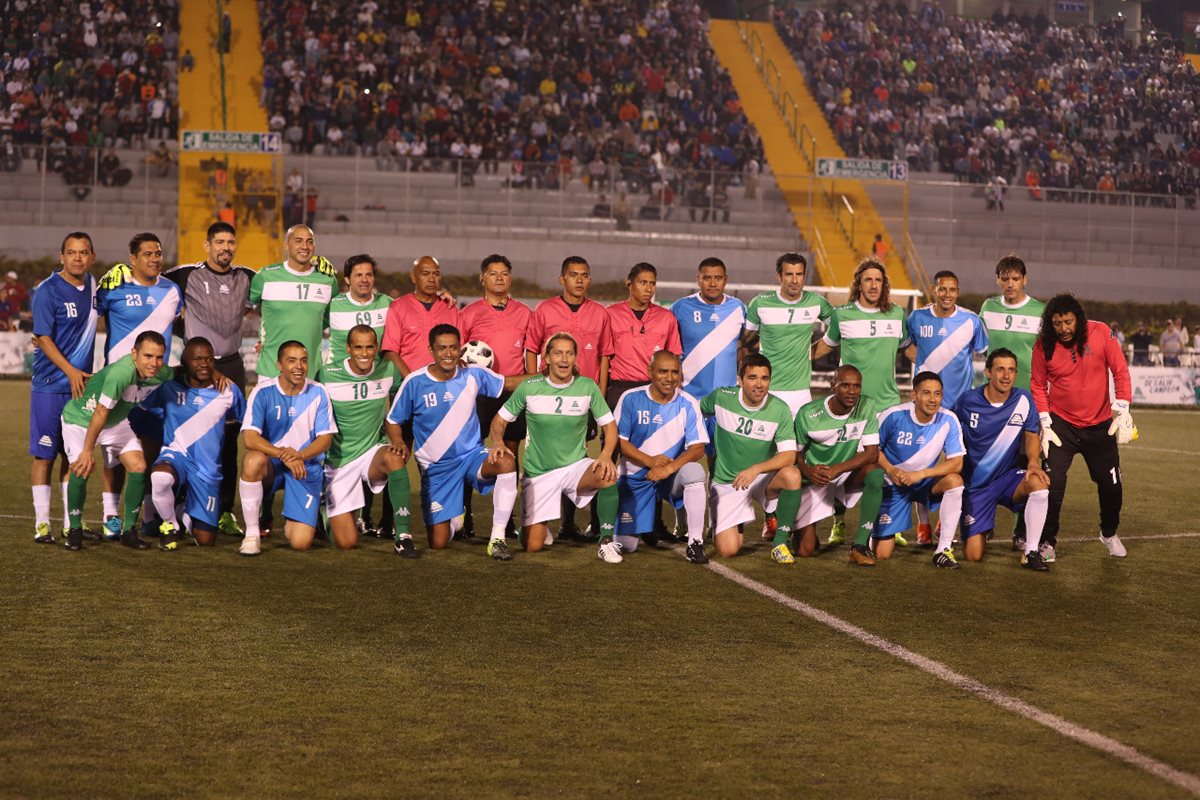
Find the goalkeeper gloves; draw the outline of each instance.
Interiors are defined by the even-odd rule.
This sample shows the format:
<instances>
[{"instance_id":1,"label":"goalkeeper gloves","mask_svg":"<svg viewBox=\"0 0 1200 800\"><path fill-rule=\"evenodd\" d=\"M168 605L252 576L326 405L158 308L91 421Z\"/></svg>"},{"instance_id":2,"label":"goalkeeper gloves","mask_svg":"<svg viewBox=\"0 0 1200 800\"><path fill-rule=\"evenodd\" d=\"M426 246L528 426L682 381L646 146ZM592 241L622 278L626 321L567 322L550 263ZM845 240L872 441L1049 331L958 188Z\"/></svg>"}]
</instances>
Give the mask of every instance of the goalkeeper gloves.
<instances>
[{"instance_id":1,"label":"goalkeeper gloves","mask_svg":"<svg viewBox=\"0 0 1200 800\"><path fill-rule=\"evenodd\" d=\"M1129 411L1130 406L1128 401L1118 400L1111 406L1113 417L1107 434L1115 436L1118 445L1126 444L1138 438L1138 432Z\"/></svg>"},{"instance_id":2,"label":"goalkeeper gloves","mask_svg":"<svg viewBox=\"0 0 1200 800\"><path fill-rule=\"evenodd\" d=\"M1040 435L1042 455L1043 459L1047 458L1051 445L1062 447L1062 443L1059 437L1053 430L1051 425L1052 419L1050 413L1040 413L1041 430Z\"/></svg>"}]
</instances>

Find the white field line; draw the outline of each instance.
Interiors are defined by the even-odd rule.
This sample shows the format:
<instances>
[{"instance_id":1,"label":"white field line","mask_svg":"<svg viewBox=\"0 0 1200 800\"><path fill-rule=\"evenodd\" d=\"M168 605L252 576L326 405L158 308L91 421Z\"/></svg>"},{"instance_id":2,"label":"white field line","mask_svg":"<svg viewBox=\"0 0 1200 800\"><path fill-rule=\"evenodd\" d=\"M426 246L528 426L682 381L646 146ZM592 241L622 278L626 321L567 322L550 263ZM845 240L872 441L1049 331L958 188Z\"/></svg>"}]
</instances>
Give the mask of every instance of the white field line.
<instances>
[{"instance_id":1,"label":"white field line","mask_svg":"<svg viewBox=\"0 0 1200 800\"><path fill-rule=\"evenodd\" d=\"M1131 765L1200 797L1200 776L1179 770L1116 740L1032 705L953 670L946 665L928 658L758 582L722 564L710 562L707 567L717 574L747 589L913 666L944 682L977 696L999 707L1042 725L1064 736Z\"/></svg>"},{"instance_id":2,"label":"white field line","mask_svg":"<svg viewBox=\"0 0 1200 800\"><path fill-rule=\"evenodd\" d=\"M1127 535L1119 534L1122 541L1139 541L1158 540L1177 539L1200 538L1200 532L1182 532L1178 533L1134 535ZM1099 542L1099 534L1096 535L1088 537L1080 537L1060 538L1059 541L1066 542Z\"/></svg>"},{"instance_id":3,"label":"white field line","mask_svg":"<svg viewBox=\"0 0 1200 800\"><path fill-rule=\"evenodd\" d=\"M1126 447L1128 452L1154 452L1187 455L1195 457L1200 457L1200 452L1188 450L1171 449L1137 445L1130 445Z\"/></svg>"}]
</instances>

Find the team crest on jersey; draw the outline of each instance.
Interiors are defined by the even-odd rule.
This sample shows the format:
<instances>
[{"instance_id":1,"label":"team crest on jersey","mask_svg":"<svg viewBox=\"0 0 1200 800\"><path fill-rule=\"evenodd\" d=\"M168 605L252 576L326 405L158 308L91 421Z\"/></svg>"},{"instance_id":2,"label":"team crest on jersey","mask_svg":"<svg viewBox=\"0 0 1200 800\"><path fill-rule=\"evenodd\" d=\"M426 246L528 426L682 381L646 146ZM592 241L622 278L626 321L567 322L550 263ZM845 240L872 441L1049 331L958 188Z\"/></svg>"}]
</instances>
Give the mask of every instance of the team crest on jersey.
<instances>
[{"instance_id":1,"label":"team crest on jersey","mask_svg":"<svg viewBox=\"0 0 1200 800\"><path fill-rule=\"evenodd\" d=\"M219 294L230 294L230 287L224 284L220 284L218 290Z\"/></svg>"},{"instance_id":2,"label":"team crest on jersey","mask_svg":"<svg viewBox=\"0 0 1200 800\"><path fill-rule=\"evenodd\" d=\"M382 384L380 381L376 381L375 384L375 390L378 391L382 391Z\"/></svg>"},{"instance_id":3,"label":"team crest on jersey","mask_svg":"<svg viewBox=\"0 0 1200 800\"><path fill-rule=\"evenodd\" d=\"M663 419L660 414L655 414L652 419L652 423L657 424L663 424Z\"/></svg>"},{"instance_id":4,"label":"team crest on jersey","mask_svg":"<svg viewBox=\"0 0 1200 800\"><path fill-rule=\"evenodd\" d=\"M452 392L446 391L443 396L443 402L451 402L454 398Z\"/></svg>"},{"instance_id":5,"label":"team crest on jersey","mask_svg":"<svg viewBox=\"0 0 1200 800\"><path fill-rule=\"evenodd\" d=\"M765 435L766 431L765 425L759 423L755 429L755 433L758 434Z\"/></svg>"},{"instance_id":6,"label":"team crest on jersey","mask_svg":"<svg viewBox=\"0 0 1200 800\"><path fill-rule=\"evenodd\" d=\"M918 436L916 440L916 444L919 445L923 445L927 442L924 436Z\"/></svg>"},{"instance_id":7,"label":"team crest on jersey","mask_svg":"<svg viewBox=\"0 0 1200 800\"><path fill-rule=\"evenodd\" d=\"M1012 426L1022 426L1024 423L1024 416L1019 413L1014 413L1010 418L1007 425Z\"/></svg>"},{"instance_id":8,"label":"team crest on jersey","mask_svg":"<svg viewBox=\"0 0 1200 800\"><path fill-rule=\"evenodd\" d=\"M570 410L575 411L579 409L579 405L577 401L573 400L570 407Z\"/></svg>"},{"instance_id":9,"label":"team crest on jersey","mask_svg":"<svg viewBox=\"0 0 1200 800\"><path fill-rule=\"evenodd\" d=\"M293 407L289 407L288 412L288 416L291 417L295 417L297 414L297 410Z\"/></svg>"},{"instance_id":10,"label":"team crest on jersey","mask_svg":"<svg viewBox=\"0 0 1200 800\"><path fill-rule=\"evenodd\" d=\"M203 406L205 403L204 399L198 395L193 399L193 404L197 406Z\"/></svg>"},{"instance_id":11,"label":"team crest on jersey","mask_svg":"<svg viewBox=\"0 0 1200 800\"><path fill-rule=\"evenodd\" d=\"M714 322L719 322L720 320L719 315L715 312L710 315L709 320L709 321Z\"/></svg>"},{"instance_id":12,"label":"team crest on jersey","mask_svg":"<svg viewBox=\"0 0 1200 800\"><path fill-rule=\"evenodd\" d=\"M939 329L938 334L938 336L944 337L948 335L948 333L947 329L943 326Z\"/></svg>"},{"instance_id":13,"label":"team crest on jersey","mask_svg":"<svg viewBox=\"0 0 1200 800\"><path fill-rule=\"evenodd\" d=\"M146 305L153 306L157 304L157 302L153 296L147 296L146 301Z\"/></svg>"}]
</instances>

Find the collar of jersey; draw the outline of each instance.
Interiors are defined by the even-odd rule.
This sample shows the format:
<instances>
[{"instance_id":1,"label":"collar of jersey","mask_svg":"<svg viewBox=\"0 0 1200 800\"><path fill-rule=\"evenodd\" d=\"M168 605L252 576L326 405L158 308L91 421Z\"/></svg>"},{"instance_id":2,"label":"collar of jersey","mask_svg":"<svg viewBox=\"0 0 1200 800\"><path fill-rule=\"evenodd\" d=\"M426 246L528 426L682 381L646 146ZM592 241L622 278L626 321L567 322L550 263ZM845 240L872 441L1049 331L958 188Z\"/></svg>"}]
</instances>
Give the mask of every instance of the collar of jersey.
<instances>
[{"instance_id":1,"label":"collar of jersey","mask_svg":"<svg viewBox=\"0 0 1200 800\"><path fill-rule=\"evenodd\" d=\"M791 305L795 304L803 300L808 291L803 288L800 296L795 300L789 300L782 296L781 290L776 289L775 293L780 301L786 304Z\"/></svg>"},{"instance_id":2,"label":"collar of jersey","mask_svg":"<svg viewBox=\"0 0 1200 800\"><path fill-rule=\"evenodd\" d=\"M855 301L854 304L856 308L865 313L880 313L880 308L872 308L864 307L859 301Z\"/></svg>"},{"instance_id":3,"label":"collar of jersey","mask_svg":"<svg viewBox=\"0 0 1200 800\"><path fill-rule=\"evenodd\" d=\"M665 405L672 402L680 396L681 389L677 387L673 395L665 402L661 403L655 399L651 393L650 386L648 385L642 388L643 390L650 401L660 405Z\"/></svg>"},{"instance_id":4,"label":"collar of jersey","mask_svg":"<svg viewBox=\"0 0 1200 800\"><path fill-rule=\"evenodd\" d=\"M1010 305L1001 294L999 298L1001 306L1008 309L1018 309L1023 307L1029 303L1032 299L1029 295L1026 295L1024 301L1014 305Z\"/></svg>"},{"instance_id":5,"label":"collar of jersey","mask_svg":"<svg viewBox=\"0 0 1200 800\"><path fill-rule=\"evenodd\" d=\"M824 404L826 412L832 417L839 420L845 420L853 413L854 409L853 408L844 415L839 415L833 412L832 411L829 404L832 395L825 397Z\"/></svg>"},{"instance_id":6,"label":"collar of jersey","mask_svg":"<svg viewBox=\"0 0 1200 800\"><path fill-rule=\"evenodd\" d=\"M375 301L380 296L378 292L373 291L371 296L368 300L360 302L353 299L352 294L348 292L344 295L349 302L354 305L364 307Z\"/></svg>"},{"instance_id":7,"label":"collar of jersey","mask_svg":"<svg viewBox=\"0 0 1200 800\"><path fill-rule=\"evenodd\" d=\"M762 403L756 407L748 405L742 401L743 393L740 387L738 388L737 399L740 406L747 411L753 412L762 410L769 402L771 395L768 393L764 398Z\"/></svg>"},{"instance_id":8,"label":"collar of jersey","mask_svg":"<svg viewBox=\"0 0 1200 800\"><path fill-rule=\"evenodd\" d=\"M697 301L703 305L710 305L716 307L723 305L730 300L735 298L725 293L722 294L722 299L717 303L708 303L702 296L701 292L698 291L691 296L698 300Z\"/></svg>"},{"instance_id":9,"label":"collar of jersey","mask_svg":"<svg viewBox=\"0 0 1200 800\"><path fill-rule=\"evenodd\" d=\"M569 388L574 383L576 376L573 375L569 381L565 384L561 384L555 383L548 373L546 376L546 382L551 386L557 389L562 389Z\"/></svg>"},{"instance_id":10,"label":"collar of jersey","mask_svg":"<svg viewBox=\"0 0 1200 800\"><path fill-rule=\"evenodd\" d=\"M351 360L348 356L343 363L344 368L349 375L360 380L368 380L375 371L374 367L366 375L361 375L352 369L351 364ZM376 367L379 362L375 361Z\"/></svg>"},{"instance_id":11,"label":"collar of jersey","mask_svg":"<svg viewBox=\"0 0 1200 800\"><path fill-rule=\"evenodd\" d=\"M291 268L286 258L282 263L282 267L290 274L299 277L307 277L311 275L316 271L316 267L311 267L308 272L299 272Z\"/></svg>"}]
</instances>

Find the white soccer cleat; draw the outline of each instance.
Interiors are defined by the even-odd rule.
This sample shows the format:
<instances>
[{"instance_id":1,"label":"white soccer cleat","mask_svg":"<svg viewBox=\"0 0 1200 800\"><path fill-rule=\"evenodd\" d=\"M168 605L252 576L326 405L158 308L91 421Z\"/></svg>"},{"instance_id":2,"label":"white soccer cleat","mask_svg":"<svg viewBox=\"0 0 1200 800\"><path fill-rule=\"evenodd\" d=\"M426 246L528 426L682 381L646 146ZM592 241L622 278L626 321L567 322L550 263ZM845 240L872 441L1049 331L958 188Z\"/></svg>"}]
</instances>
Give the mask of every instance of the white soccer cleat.
<instances>
[{"instance_id":1,"label":"white soccer cleat","mask_svg":"<svg viewBox=\"0 0 1200 800\"><path fill-rule=\"evenodd\" d=\"M1120 540L1118 535L1114 534L1113 536L1106 538L1101 534L1100 539L1106 547L1110 556L1116 558L1125 558L1127 555L1127 551Z\"/></svg>"},{"instance_id":2,"label":"white soccer cleat","mask_svg":"<svg viewBox=\"0 0 1200 800\"><path fill-rule=\"evenodd\" d=\"M239 554L246 556L254 556L259 555L261 551L260 542L260 536L256 534L246 534L239 548Z\"/></svg>"},{"instance_id":3,"label":"white soccer cleat","mask_svg":"<svg viewBox=\"0 0 1200 800\"><path fill-rule=\"evenodd\" d=\"M597 556L606 563L614 564L623 562L622 549L620 544L612 540L607 540L598 547Z\"/></svg>"}]
</instances>

